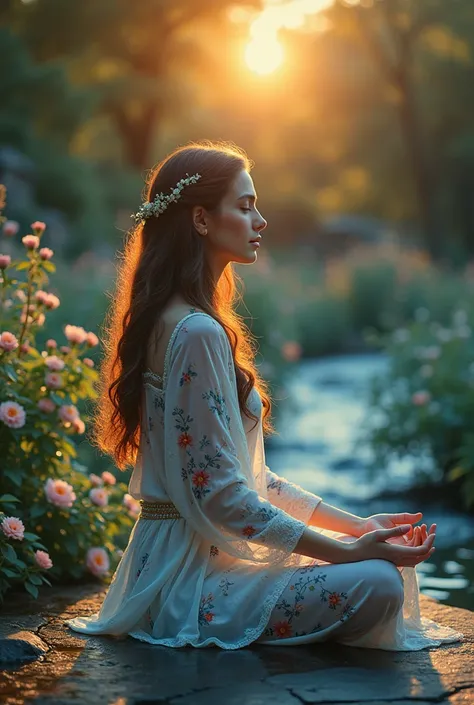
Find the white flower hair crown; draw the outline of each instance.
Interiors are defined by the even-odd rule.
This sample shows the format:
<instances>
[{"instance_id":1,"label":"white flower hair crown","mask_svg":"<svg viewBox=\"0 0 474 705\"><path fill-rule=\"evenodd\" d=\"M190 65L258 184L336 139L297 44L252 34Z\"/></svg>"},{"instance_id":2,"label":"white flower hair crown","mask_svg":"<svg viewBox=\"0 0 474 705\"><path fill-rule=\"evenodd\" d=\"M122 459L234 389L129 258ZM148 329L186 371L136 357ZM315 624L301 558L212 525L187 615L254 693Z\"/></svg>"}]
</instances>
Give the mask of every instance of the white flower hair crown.
<instances>
[{"instance_id":1,"label":"white flower hair crown","mask_svg":"<svg viewBox=\"0 0 474 705\"><path fill-rule=\"evenodd\" d=\"M181 192L185 187L195 183L202 177L198 172L192 176L186 173L186 178L181 179L174 188L171 188L171 194L167 195L161 193L156 196L152 202L144 202L140 207L137 212L131 215L137 224L147 219L152 216L159 217L159 215L163 213L171 202L175 202L181 197Z\"/></svg>"}]
</instances>

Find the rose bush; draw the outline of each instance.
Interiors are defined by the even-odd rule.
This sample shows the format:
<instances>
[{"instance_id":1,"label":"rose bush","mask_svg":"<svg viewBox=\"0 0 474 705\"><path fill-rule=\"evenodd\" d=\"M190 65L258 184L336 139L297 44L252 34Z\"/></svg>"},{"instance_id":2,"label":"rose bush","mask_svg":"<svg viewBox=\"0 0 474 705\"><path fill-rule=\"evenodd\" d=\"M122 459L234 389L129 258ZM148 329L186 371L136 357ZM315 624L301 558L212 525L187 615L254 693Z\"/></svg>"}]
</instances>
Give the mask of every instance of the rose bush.
<instances>
[{"instance_id":1,"label":"rose bush","mask_svg":"<svg viewBox=\"0 0 474 705\"><path fill-rule=\"evenodd\" d=\"M53 579L79 578L86 575L109 576L118 561L122 546L138 513L138 504L126 494L127 487L107 471L100 476L88 474L87 469L77 462L76 438L85 433L88 416L79 410L81 402L98 397L94 387L97 376L93 361L85 355L100 342L95 334L75 325L65 325L64 330L67 345L60 345L51 337L41 351L35 347L35 335L45 324L47 313L60 305L59 297L47 290L50 274L55 272L52 249L40 246L46 225L36 221L31 225L33 232L22 237L26 258L13 260L10 255L0 254L0 490L0 600L9 588L20 583L35 597L39 586ZM4 238L16 237L19 228L15 223L0 216ZM4 206L4 188L0 187L0 209ZM27 274L25 282L17 278L20 272Z\"/></svg>"},{"instance_id":2,"label":"rose bush","mask_svg":"<svg viewBox=\"0 0 474 705\"><path fill-rule=\"evenodd\" d=\"M453 495L457 496L467 509L474 507L474 434L472 426L474 415L474 317L467 304L460 302L452 313L449 327L431 319L427 308L418 309L414 320L410 325L387 336L372 337L370 342L378 342L387 353L389 362L387 373L373 379L369 392L368 416L361 427L359 443L368 443L374 451L374 468L386 464L390 457L418 456L428 458L431 467L418 468L418 480L435 484L440 483L449 490L448 483L453 483Z\"/></svg>"}]
</instances>

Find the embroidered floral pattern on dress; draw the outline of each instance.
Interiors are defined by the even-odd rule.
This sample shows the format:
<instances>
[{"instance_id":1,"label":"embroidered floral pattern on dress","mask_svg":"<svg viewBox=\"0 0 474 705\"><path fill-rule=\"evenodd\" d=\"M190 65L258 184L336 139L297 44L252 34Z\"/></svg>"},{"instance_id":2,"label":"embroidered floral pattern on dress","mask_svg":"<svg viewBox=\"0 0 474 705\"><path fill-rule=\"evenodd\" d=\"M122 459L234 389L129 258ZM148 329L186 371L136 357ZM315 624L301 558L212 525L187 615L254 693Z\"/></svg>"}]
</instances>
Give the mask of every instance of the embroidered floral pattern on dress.
<instances>
[{"instance_id":1,"label":"embroidered floral pattern on dress","mask_svg":"<svg viewBox=\"0 0 474 705\"><path fill-rule=\"evenodd\" d=\"M228 596L228 591L230 586L234 585L234 583L226 579L228 578L222 578L219 584L219 588L221 589L224 596Z\"/></svg>"},{"instance_id":2,"label":"embroidered floral pattern on dress","mask_svg":"<svg viewBox=\"0 0 474 705\"><path fill-rule=\"evenodd\" d=\"M213 621L215 614L211 611L214 607L213 600L213 594L209 593L207 596L203 596L200 603L198 621L200 626L207 626Z\"/></svg>"},{"instance_id":3,"label":"embroidered floral pattern on dress","mask_svg":"<svg viewBox=\"0 0 474 705\"><path fill-rule=\"evenodd\" d=\"M301 636L324 629L320 621L314 628L308 631L293 632L293 620L298 618L304 609L304 603L306 589L313 593L319 585L321 603L327 603L328 609L335 611L346 601L339 613L339 621L344 622L355 612L355 608L347 602L348 598L347 593L327 589L320 584L326 581L327 573L320 573L314 577L306 577L307 573L312 573L317 569L313 566L298 570L299 578L295 583L289 585L289 590L295 592L293 605L292 606L284 596L275 604L275 610L281 610L286 619L278 621L265 629L264 635L270 637L283 638L291 636ZM286 596L289 591L285 591Z\"/></svg>"},{"instance_id":4,"label":"embroidered floral pattern on dress","mask_svg":"<svg viewBox=\"0 0 474 705\"><path fill-rule=\"evenodd\" d=\"M141 566L137 571L136 576L137 580L138 578L145 568L147 564L149 558L149 554L145 553L141 558Z\"/></svg>"}]
</instances>

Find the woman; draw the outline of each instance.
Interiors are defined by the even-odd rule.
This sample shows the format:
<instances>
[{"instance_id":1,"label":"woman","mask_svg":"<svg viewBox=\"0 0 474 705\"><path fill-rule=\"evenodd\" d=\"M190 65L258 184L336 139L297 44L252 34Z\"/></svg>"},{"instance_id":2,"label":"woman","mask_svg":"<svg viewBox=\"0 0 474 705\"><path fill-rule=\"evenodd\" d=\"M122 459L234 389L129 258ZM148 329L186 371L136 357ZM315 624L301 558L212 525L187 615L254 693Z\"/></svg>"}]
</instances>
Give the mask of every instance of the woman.
<instances>
[{"instance_id":1,"label":"woman","mask_svg":"<svg viewBox=\"0 0 474 705\"><path fill-rule=\"evenodd\" d=\"M236 292L232 262L250 264L257 260L257 244L267 224L257 208L250 161L243 151L232 145L205 141L176 149L150 175L145 201L134 216L136 224L126 246L115 295L101 373L102 387L94 428L97 447L111 455L120 469L133 465L129 491L143 506L99 613L89 618L78 617L65 623L85 634L129 635L152 644L236 649L252 643L295 644L330 640L372 648L411 650L462 639L463 635L419 617L415 565L432 555L436 527L412 527L422 514L382 514L363 519L326 504L321 498L272 473L265 463L263 432L270 433L271 403L265 382L258 375L249 333L233 309Z\"/></svg>"}]
</instances>

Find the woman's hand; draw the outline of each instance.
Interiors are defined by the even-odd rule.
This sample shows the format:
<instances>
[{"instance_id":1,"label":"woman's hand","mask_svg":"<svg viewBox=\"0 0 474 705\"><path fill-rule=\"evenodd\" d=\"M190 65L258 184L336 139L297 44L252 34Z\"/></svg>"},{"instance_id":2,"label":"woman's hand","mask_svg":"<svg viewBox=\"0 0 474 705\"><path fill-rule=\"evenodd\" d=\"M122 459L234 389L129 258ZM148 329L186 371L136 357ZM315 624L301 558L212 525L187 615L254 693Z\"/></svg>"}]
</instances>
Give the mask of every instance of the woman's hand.
<instances>
[{"instance_id":1,"label":"woman's hand","mask_svg":"<svg viewBox=\"0 0 474 705\"><path fill-rule=\"evenodd\" d=\"M378 529L367 533L348 545L347 550L353 561L360 561L372 559L383 559L391 562L398 566L405 566L414 567L431 556L434 550L435 532L430 533L425 541L421 541L421 532L416 531L411 544L403 543L403 545L389 545L404 535L413 527L407 524L397 526L393 528Z\"/></svg>"},{"instance_id":2,"label":"woman's hand","mask_svg":"<svg viewBox=\"0 0 474 705\"><path fill-rule=\"evenodd\" d=\"M364 520L359 536L380 529L392 529L398 526L408 524L412 524L421 519L423 513L419 512L414 514L408 513L401 513L391 514L389 513L373 515ZM407 533L385 539L390 543L401 545L414 546L419 546L426 540L428 536L436 532L436 524L432 524L428 533L426 524L415 527L411 526Z\"/></svg>"}]
</instances>

